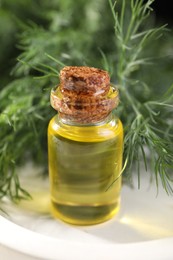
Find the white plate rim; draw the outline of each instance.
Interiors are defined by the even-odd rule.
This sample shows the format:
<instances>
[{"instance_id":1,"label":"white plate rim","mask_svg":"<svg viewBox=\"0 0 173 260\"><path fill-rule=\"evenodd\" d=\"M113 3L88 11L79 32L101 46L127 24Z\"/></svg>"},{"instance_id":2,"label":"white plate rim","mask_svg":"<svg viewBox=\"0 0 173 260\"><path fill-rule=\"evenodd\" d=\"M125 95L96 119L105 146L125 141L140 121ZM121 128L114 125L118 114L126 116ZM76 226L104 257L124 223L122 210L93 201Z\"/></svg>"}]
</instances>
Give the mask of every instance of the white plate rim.
<instances>
[{"instance_id":1,"label":"white plate rim","mask_svg":"<svg viewBox=\"0 0 173 260\"><path fill-rule=\"evenodd\" d=\"M119 244L108 244L102 245L81 243L73 241L73 242L51 237L30 230L20 226L10 221L2 216L0 216L0 242L1 244L19 252L35 257L48 260L88 260L88 259L93 260L116 260L114 259L122 260L129 259L138 260L144 260L142 259L153 260L173 260L173 237L149 241L135 243ZM15 233L15 239L13 238Z\"/></svg>"}]
</instances>

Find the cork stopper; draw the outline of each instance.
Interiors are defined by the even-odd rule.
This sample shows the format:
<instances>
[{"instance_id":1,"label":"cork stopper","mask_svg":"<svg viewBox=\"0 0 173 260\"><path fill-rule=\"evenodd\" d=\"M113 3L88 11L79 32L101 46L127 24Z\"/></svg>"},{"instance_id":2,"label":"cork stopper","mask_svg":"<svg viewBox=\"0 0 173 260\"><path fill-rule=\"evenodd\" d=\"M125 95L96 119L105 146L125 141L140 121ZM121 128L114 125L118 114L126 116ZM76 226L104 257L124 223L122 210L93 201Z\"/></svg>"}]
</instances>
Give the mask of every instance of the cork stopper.
<instances>
[{"instance_id":1,"label":"cork stopper","mask_svg":"<svg viewBox=\"0 0 173 260\"><path fill-rule=\"evenodd\" d=\"M66 95L70 94L71 90L74 96L76 94L81 95L105 95L108 93L110 86L110 79L109 75L106 71L99 69L91 67L85 67L67 66L69 67L64 67L60 72L60 87L62 92Z\"/></svg>"},{"instance_id":2,"label":"cork stopper","mask_svg":"<svg viewBox=\"0 0 173 260\"><path fill-rule=\"evenodd\" d=\"M86 67L68 66L63 68L60 72L60 85L51 91L51 104L53 108L59 112L60 117L67 121L71 121L75 123L89 124L96 123L105 119L108 115L118 104L118 90L110 84L110 79L109 75L106 71L99 69L91 67Z\"/></svg>"}]
</instances>

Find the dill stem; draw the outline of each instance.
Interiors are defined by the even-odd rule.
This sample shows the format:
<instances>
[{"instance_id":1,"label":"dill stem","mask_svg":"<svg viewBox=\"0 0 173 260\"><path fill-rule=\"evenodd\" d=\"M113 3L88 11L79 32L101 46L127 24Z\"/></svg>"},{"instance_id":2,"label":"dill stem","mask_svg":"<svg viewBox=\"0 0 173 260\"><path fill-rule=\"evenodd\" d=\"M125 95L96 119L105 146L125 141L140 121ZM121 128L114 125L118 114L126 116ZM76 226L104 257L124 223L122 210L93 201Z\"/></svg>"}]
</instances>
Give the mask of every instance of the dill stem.
<instances>
[{"instance_id":1,"label":"dill stem","mask_svg":"<svg viewBox=\"0 0 173 260\"><path fill-rule=\"evenodd\" d=\"M135 104L134 100L135 102L135 100L132 99L132 97L129 92L127 88L122 84L121 87L121 91L124 95L133 109L137 117L141 117L142 115L139 110Z\"/></svg>"},{"instance_id":2,"label":"dill stem","mask_svg":"<svg viewBox=\"0 0 173 260\"><path fill-rule=\"evenodd\" d=\"M134 23L135 20L133 15L130 20L130 23L128 27L125 39L124 38L125 46L127 44L130 38L130 36L133 34L131 33Z\"/></svg>"},{"instance_id":3,"label":"dill stem","mask_svg":"<svg viewBox=\"0 0 173 260\"><path fill-rule=\"evenodd\" d=\"M137 107L135 106L133 101L129 93L128 94L128 91L126 96L130 103L133 109L137 116L142 116Z\"/></svg>"}]
</instances>

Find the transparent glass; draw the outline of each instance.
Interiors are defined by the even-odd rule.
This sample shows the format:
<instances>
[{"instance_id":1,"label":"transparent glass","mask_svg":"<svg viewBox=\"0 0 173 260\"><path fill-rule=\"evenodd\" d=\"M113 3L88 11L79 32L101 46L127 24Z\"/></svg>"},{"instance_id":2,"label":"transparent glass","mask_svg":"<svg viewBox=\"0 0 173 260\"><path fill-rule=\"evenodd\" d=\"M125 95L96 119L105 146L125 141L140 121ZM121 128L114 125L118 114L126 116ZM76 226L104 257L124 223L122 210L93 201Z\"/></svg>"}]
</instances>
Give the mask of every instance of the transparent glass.
<instances>
[{"instance_id":1,"label":"transparent glass","mask_svg":"<svg viewBox=\"0 0 173 260\"><path fill-rule=\"evenodd\" d=\"M88 125L72 124L68 123L57 115L50 121L48 129L48 142L49 164L50 186L51 190L52 210L53 215L69 223L79 225L88 225L103 222L109 219L118 212L120 202L121 180L122 159L123 145L123 128L120 120L111 113L105 120L97 124Z\"/></svg>"}]
</instances>

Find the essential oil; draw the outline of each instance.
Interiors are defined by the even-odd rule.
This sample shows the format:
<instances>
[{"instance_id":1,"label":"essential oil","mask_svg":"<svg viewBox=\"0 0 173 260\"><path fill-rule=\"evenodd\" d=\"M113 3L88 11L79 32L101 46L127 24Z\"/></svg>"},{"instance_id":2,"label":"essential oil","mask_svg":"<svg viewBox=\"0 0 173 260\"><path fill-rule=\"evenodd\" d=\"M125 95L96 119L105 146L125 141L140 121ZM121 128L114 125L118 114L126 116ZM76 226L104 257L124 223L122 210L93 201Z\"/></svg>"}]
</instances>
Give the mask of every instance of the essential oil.
<instances>
[{"instance_id":1,"label":"essential oil","mask_svg":"<svg viewBox=\"0 0 173 260\"><path fill-rule=\"evenodd\" d=\"M51 91L51 100L52 106L60 112L49 122L48 135L49 168L52 206L52 212L54 216L68 223L79 225L88 225L103 222L109 219L118 212L120 202L121 180L122 157L123 147L123 128L121 122L111 111L118 103L118 91L110 83L106 72L94 68L84 67L65 67L60 74L60 85ZM107 84L102 84L106 82L105 75L108 79Z\"/></svg>"}]
</instances>

